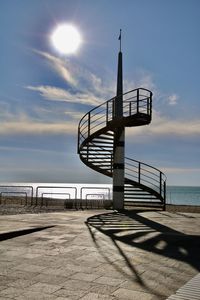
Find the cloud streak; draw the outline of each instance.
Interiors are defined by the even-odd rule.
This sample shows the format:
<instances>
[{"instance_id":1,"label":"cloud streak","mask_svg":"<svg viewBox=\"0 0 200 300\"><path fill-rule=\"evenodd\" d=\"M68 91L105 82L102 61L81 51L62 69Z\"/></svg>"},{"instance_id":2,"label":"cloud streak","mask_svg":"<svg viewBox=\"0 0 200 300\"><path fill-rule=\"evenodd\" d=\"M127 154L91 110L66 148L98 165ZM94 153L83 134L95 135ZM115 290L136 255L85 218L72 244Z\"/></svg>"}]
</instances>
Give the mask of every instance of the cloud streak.
<instances>
[{"instance_id":1,"label":"cloud streak","mask_svg":"<svg viewBox=\"0 0 200 300\"><path fill-rule=\"evenodd\" d=\"M82 92L71 93L70 91L60 88L52 86L45 85L43 86L27 86L26 88L33 91L39 92L40 96L48 100L57 101L62 101L71 103L76 104L92 105L93 106L101 104L101 100L93 94L88 92L89 93L80 93Z\"/></svg>"},{"instance_id":2,"label":"cloud streak","mask_svg":"<svg viewBox=\"0 0 200 300\"><path fill-rule=\"evenodd\" d=\"M43 134L64 134L73 135L77 134L77 126L78 126L77 122L70 121L62 122L45 122L33 120L27 116L23 115L24 116L16 116L11 120L5 120L1 122L0 131L0 135L22 134L30 134L34 135Z\"/></svg>"},{"instance_id":3,"label":"cloud streak","mask_svg":"<svg viewBox=\"0 0 200 300\"><path fill-rule=\"evenodd\" d=\"M32 50L36 53L47 60L50 64L51 67L55 70L58 75L68 83L71 85L76 87L78 83L74 76L73 75L70 67L71 66L67 67L68 63L67 60L64 60L58 57L52 55L46 52L41 51L37 50Z\"/></svg>"},{"instance_id":4,"label":"cloud streak","mask_svg":"<svg viewBox=\"0 0 200 300\"><path fill-rule=\"evenodd\" d=\"M157 112L153 111L153 119L152 123L148 126L139 127L132 129L127 128L127 134L146 136L158 137L169 136L189 137L194 136L199 136L200 134L200 120L198 119L189 120L181 119L176 119L176 120L168 118L164 116L160 116Z\"/></svg>"},{"instance_id":5,"label":"cloud streak","mask_svg":"<svg viewBox=\"0 0 200 300\"><path fill-rule=\"evenodd\" d=\"M65 58L58 57L43 51L34 50L34 52L44 58L56 72L71 88L77 92L85 94L89 94L90 97L92 93L96 97L101 98L101 102L103 102L110 98L113 93L113 85L111 82L103 81L102 78L85 68L84 68L69 60Z\"/></svg>"},{"instance_id":6,"label":"cloud streak","mask_svg":"<svg viewBox=\"0 0 200 300\"><path fill-rule=\"evenodd\" d=\"M194 173L198 172L196 173L200 172L200 168L185 168L169 167L163 167L162 169L166 170L165 171L165 172L173 174L177 174L178 172L178 174L183 173L183 174L187 173L191 173L196 172Z\"/></svg>"}]
</instances>

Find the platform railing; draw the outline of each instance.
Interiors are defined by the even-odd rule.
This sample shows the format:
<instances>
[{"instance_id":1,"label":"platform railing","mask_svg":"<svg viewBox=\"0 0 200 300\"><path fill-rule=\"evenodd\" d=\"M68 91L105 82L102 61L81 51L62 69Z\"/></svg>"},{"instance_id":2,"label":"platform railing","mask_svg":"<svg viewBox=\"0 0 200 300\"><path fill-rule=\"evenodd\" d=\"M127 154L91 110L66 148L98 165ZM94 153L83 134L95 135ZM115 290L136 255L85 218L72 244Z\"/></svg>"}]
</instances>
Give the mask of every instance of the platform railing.
<instances>
[{"instance_id":1,"label":"platform railing","mask_svg":"<svg viewBox=\"0 0 200 300\"><path fill-rule=\"evenodd\" d=\"M117 97L114 97L91 110L83 116L79 123L78 130L78 153L80 153L80 148L84 140L90 136L103 128L107 127L108 123L114 120L114 114L115 116L114 108L114 104L116 100L117 102ZM152 92L146 89L142 88L138 88L123 94L123 117L129 117L139 113L141 114L145 114L151 117L152 111ZM117 96L120 97L122 96Z\"/></svg>"}]
</instances>

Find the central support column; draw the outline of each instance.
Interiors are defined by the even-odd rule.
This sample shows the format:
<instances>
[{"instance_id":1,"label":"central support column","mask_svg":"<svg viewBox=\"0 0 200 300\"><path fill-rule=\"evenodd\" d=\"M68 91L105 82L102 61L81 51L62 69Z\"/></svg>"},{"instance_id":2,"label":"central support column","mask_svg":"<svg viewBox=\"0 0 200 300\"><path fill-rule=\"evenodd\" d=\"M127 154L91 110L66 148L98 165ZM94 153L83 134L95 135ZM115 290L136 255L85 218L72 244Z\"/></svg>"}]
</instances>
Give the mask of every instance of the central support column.
<instances>
[{"instance_id":1,"label":"central support column","mask_svg":"<svg viewBox=\"0 0 200 300\"><path fill-rule=\"evenodd\" d=\"M125 129L122 123L123 111L123 78L122 61L121 42L120 44L120 51L118 55L118 65L117 88L117 93L114 104L114 119L117 123L117 127L115 129L114 134L114 138L113 161L113 209L118 210L122 210L124 207L124 154L125 148L124 150L125 144ZM120 37L121 40L121 34Z\"/></svg>"}]
</instances>

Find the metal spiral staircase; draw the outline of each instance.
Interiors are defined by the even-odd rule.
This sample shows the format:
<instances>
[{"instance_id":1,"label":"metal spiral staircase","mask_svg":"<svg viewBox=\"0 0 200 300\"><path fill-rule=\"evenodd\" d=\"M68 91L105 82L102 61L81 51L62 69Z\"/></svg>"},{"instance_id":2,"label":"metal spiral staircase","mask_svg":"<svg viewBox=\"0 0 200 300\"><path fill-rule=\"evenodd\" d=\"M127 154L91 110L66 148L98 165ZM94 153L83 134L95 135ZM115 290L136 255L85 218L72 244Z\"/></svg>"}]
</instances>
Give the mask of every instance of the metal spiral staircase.
<instances>
[{"instance_id":1,"label":"metal spiral staircase","mask_svg":"<svg viewBox=\"0 0 200 300\"><path fill-rule=\"evenodd\" d=\"M142 88L135 89L123 94L122 67L122 54L120 50L118 65L118 75L117 96L92 109L82 117L79 123L78 130L78 153L84 164L96 171L110 177L114 177L114 173L116 166L114 155L115 155L115 139L117 133L123 130L127 127L134 127L147 125L151 122L152 112L152 92L146 89ZM132 205L165 209L166 191L166 176L159 170L147 164L124 156L123 153L122 164L117 164L122 168L124 173L122 180L123 189L122 195L123 208ZM121 113L116 112L120 102L121 107L120 109ZM113 181L113 204L115 200L114 197L114 178ZM118 143L121 143L118 139Z\"/></svg>"}]
</instances>

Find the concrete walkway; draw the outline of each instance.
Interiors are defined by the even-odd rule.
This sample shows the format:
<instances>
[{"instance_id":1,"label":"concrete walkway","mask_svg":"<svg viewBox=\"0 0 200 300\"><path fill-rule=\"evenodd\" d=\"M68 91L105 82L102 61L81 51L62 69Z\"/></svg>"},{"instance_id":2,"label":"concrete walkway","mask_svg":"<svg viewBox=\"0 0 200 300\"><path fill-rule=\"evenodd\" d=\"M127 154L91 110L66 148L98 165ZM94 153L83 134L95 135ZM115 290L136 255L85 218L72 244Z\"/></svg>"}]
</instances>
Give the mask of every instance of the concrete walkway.
<instances>
[{"instance_id":1,"label":"concrete walkway","mask_svg":"<svg viewBox=\"0 0 200 300\"><path fill-rule=\"evenodd\" d=\"M198 273L200 269L200 214L184 213L150 212L143 212L117 213L110 211L94 211L72 211L56 213L13 215L0 216L0 299L7 299L28 300L37 299L52 300L77 299L88 300L129 299L134 300L165 299L176 292L179 288Z\"/></svg>"}]
</instances>

